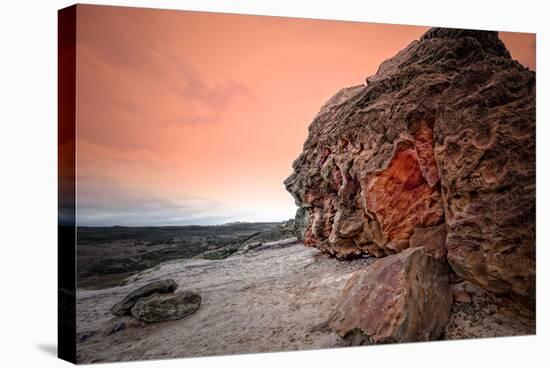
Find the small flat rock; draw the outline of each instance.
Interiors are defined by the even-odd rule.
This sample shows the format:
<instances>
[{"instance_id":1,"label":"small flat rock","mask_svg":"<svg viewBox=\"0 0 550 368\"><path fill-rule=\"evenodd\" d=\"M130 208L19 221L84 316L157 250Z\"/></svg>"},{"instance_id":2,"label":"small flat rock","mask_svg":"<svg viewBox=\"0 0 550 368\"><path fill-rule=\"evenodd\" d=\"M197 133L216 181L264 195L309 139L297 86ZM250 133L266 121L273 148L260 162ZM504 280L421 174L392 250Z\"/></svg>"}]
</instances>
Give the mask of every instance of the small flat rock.
<instances>
[{"instance_id":1,"label":"small flat rock","mask_svg":"<svg viewBox=\"0 0 550 368\"><path fill-rule=\"evenodd\" d=\"M111 309L111 313L117 316L120 316L130 314L132 308L140 298L148 297L154 294L160 294L173 293L177 289L178 285L173 279L165 279L163 280L155 281L147 284L134 291L129 294L122 300L116 304Z\"/></svg>"},{"instance_id":2,"label":"small flat rock","mask_svg":"<svg viewBox=\"0 0 550 368\"><path fill-rule=\"evenodd\" d=\"M76 337L78 342L81 343L86 341L92 337L96 334L96 331L83 331L85 332L78 333Z\"/></svg>"},{"instance_id":3,"label":"small flat rock","mask_svg":"<svg viewBox=\"0 0 550 368\"><path fill-rule=\"evenodd\" d=\"M468 292L464 291L453 291L453 297L455 302L462 303L470 303L472 302L472 298L470 294Z\"/></svg>"},{"instance_id":4,"label":"small flat rock","mask_svg":"<svg viewBox=\"0 0 550 368\"><path fill-rule=\"evenodd\" d=\"M188 290L172 294L154 294L148 297L140 298L131 309L132 316L138 320L149 323L181 319L196 312L199 308L201 303L201 296L196 292Z\"/></svg>"}]
</instances>

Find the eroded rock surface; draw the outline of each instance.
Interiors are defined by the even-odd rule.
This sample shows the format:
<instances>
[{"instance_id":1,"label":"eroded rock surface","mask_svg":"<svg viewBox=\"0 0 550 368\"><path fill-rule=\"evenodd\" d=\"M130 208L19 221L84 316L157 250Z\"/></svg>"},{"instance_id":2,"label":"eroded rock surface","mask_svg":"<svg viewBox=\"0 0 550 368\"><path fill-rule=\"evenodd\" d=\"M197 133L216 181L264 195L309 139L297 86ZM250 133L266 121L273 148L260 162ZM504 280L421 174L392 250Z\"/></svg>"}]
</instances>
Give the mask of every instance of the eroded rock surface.
<instances>
[{"instance_id":1,"label":"eroded rock surface","mask_svg":"<svg viewBox=\"0 0 550 368\"><path fill-rule=\"evenodd\" d=\"M393 57L381 64L377 73L367 79L367 84L341 90L324 105L312 123L302 153L293 164L294 171L284 183L299 207L294 227L296 234L304 243L341 258L353 257L365 253L379 257L394 254L432 240L435 233L444 234L449 264L458 275L489 290L510 295L529 307L534 309L535 287L535 74L513 60L496 32L433 28Z\"/></svg>"},{"instance_id":2,"label":"eroded rock surface","mask_svg":"<svg viewBox=\"0 0 550 368\"><path fill-rule=\"evenodd\" d=\"M201 297L197 292L187 290L171 294L154 294L144 298L140 298L131 309L132 316L138 320L149 323L181 319L196 312L199 308L201 303Z\"/></svg>"},{"instance_id":3,"label":"eroded rock surface","mask_svg":"<svg viewBox=\"0 0 550 368\"><path fill-rule=\"evenodd\" d=\"M126 314L130 314L132 307L142 298L150 296L154 294L173 293L177 289L178 285L173 279L165 279L151 282L135 290L129 294L123 299L111 308L111 313L118 316L122 316Z\"/></svg>"},{"instance_id":4,"label":"eroded rock surface","mask_svg":"<svg viewBox=\"0 0 550 368\"><path fill-rule=\"evenodd\" d=\"M354 345L360 344L426 341L438 339L441 335L448 320L453 298L449 281L446 262L443 257L435 258L423 247L408 249L398 254L389 256L378 261L362 270L355 272L346 285L339 301L329 321L331 328Z\"/></svg>"}]
</instances>

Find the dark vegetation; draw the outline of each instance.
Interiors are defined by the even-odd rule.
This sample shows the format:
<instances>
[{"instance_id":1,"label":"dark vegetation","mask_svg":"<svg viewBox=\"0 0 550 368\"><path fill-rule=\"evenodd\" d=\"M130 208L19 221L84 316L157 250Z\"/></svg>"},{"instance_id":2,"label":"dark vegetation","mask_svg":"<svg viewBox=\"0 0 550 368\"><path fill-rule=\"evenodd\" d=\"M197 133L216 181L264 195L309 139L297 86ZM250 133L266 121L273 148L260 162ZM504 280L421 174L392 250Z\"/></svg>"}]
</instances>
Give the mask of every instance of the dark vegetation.
<instances>
[{"instance_id":1,"label":"dark vegetation","mask_svg":"<svg viewBox=\"0 0 550 368\"><path fill-rule=\"evenodd\" d=\"M234 223L212 226L124 227L120 226L106 227L79 227L77 233L77 285L81 288L97 289L119 285L125 278L135 273L155 266L163 262L176 259L197 257L207 259L221 259L229 257L243 247L249 247L265 242L292 237L292 220L288 222L258 223Z\"/></svg>"}]
</instances>

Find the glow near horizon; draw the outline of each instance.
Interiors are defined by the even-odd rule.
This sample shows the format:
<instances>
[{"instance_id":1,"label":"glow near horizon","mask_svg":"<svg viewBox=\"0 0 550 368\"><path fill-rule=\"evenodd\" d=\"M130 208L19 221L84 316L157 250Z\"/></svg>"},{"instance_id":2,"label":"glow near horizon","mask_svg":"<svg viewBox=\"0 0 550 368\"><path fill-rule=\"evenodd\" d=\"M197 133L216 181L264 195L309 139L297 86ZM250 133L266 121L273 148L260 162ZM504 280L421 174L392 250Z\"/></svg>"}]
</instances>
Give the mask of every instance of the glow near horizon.
<instances>
[{"instance_id":1,"label":"glow near horizon","mask_svg":"<svg viewBox=\"0 0 550 368\"><path fill-rule=\"evenodd\" d=\"M285 191L282 181L292 172L291 164L301 151L310 123L322 104L341 88L364 83L364 77L375 73L379 64L419 37L428 27L409 26L222 14L94 6L84 5L78 10L77 71L77 215L79 225L162 225L217 224L239 221L282 221L293 217L296 208L290 194ZM534 35L506 33L501 35L515 58L534 69Z\"/></svg>"}]
</instances>

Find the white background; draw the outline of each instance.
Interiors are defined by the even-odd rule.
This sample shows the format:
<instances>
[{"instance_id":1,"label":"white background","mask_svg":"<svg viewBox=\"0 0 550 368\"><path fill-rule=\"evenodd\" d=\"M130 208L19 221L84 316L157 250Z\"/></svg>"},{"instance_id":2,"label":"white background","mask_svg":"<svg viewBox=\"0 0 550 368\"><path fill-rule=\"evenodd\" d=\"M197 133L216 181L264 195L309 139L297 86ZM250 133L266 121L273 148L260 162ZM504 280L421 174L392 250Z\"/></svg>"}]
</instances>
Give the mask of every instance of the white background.
<instances>
[{"instance_id":1,"label":"white background","mask_svg":"<svg viewBox=\"0 0 550 368\"><path fill-rule=\"evenodd\" d=\"M13 1L3 1L0 16L0 122L1 126L0 161L0 247L0 365L4 367L57 367L70 365L56 358L57 314L57 87L57 10L73 3L66 1L47 0L37 1ZM549 226L546 222L549 206L549 182L550 140L548 122L548 79L549 21L544 1L429 1L412 0L366 1L244 1L118 1L94 1L98 4L124 5L333 19L530 32L537 32L537 272L537 336L351 348L317 351L244 355L239 356L119 363L123 366L158 367L283 367L296 365L318 367L420 365L427 367L463 367L467 365L497 367L514 367L539 366L548 361L549 350L548 255Z\"/></svg>"}]
</instances>

